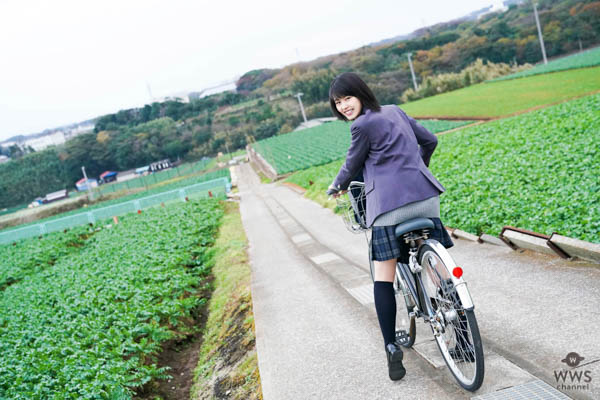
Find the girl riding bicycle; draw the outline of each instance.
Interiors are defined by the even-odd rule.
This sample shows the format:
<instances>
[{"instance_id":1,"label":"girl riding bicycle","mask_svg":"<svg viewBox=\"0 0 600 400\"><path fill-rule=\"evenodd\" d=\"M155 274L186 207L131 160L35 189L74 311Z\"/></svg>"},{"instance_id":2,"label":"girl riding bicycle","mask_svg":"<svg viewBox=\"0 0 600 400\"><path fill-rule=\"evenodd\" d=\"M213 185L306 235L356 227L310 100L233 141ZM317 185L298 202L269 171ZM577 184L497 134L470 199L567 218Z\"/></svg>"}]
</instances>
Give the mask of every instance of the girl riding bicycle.
<instances>
[{"instance_id":1,"label":"girl riding bicycle","mask_svg":"<svg viewBox=\"0 0 600 400\"><path fill-rule=\"evenodd\" d=\"M351 144L345 161L326 193L337 197L345 191L352 180L362 174L365 184L367 226L372 227L372 256L375 271L374 294L375 305L381 330L383 335L390 379L399 381L406 373L402 363L403 352L395 341L396 304L393 284L397 261L408 263L408 247L396 238L394 231L396 225L410 219L419 217L430 218L436 227L429 234L447 248L454 245L440 219L439 208L439 196L445 189L431 173L427 167L437 143L436 137L395 105L380 106L372 91L357 74L349 72L337 76L331 83L329 94L330 105L334 116L345 121L353 121L351 128Z\"/></svg>"}]
</instances>

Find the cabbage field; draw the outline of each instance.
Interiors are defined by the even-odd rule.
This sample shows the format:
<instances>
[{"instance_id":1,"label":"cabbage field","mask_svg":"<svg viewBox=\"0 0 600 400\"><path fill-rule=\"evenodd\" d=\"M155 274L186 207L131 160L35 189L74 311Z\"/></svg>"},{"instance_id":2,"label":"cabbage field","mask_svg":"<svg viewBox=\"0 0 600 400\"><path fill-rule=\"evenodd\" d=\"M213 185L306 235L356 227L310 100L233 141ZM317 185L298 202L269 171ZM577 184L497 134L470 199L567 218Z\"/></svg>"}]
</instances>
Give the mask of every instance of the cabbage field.
<instances>
[{"instance_id":1,"label":"cabbage field","mask_svg":"<svg viewBox=\"0 0 600 400\"><path fill-rule=\"evenodd\" d=\"M441 197L441 215L446 225L475 233L499 234L505 224L546 234L553 232L600 244L600 145L600 94L586 97L518 116L469 127L439 137L439 142L430 164L431 170L447 189ZM343 160L301 171L290 176L287 180L307 188L310 197L324 192L337 173Z\"/></svg>"},{"instance_id":2,"label":"cabbage field","mask_svg":"<svg viewBox=\"0 0 600 400\"><path fill-rule=\"evenodd\" d=\"M279 174L283 174L327 163L345 156L350 143L350 124L342 121L336 121L315 127L265 139L254 144L255 149ZM434 133L440 132L469 124L474 121L456 121L420 120L421 124Z\"/></svg>"},{"instance_id":3,"label":"cabbage field","mask_svg":"<svg viewBox=\"0 0 600 400\"><path fill-rule=\"evenodd\" d=\"M530 69L493 79L492 81L496 81L514 79L534 75L571 69L590 67L600 65L600 47L598 47L565 57L550 61L548 64L539 64Z\"/></svg>"},{"instance_id":4,"label":"cabbage field","mask_svg":"<svg viewBox=\"0 0 600 400\"><path fill-rule=\"evenodd\" d=\"M0 247L0 399L131 399L135 389L155 378L167 378L169 371L157 365L157 355L166 341L182 337L198 329L190 322L206 300L200 295L208 283L206 278L212 264L211 249L222 214L222 206L217 200L207 199L150 209L123 217L118 225L96 224Z\"/></svg>"}]
</instances>

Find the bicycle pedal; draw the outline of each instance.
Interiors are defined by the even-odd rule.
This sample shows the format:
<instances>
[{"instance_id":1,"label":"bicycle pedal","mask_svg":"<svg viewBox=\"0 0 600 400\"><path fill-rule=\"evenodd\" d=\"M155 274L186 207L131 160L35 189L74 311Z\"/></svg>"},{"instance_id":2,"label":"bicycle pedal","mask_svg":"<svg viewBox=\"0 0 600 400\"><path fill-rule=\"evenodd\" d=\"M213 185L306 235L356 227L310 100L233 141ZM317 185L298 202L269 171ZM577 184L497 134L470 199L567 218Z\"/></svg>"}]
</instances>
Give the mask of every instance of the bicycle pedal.
<instances>
[{"instance_id":1,"label":"bicycle pedal","mask_svg":"<svg viewBox=\"0 0 600 400\"><path fill-rule=\"evenodd\" d=\"M397 331L396 332L396 342L399 344L407 343L410 339L409 335L408 334L405 330L399 330Z\"/></svg>"}]
</instances>

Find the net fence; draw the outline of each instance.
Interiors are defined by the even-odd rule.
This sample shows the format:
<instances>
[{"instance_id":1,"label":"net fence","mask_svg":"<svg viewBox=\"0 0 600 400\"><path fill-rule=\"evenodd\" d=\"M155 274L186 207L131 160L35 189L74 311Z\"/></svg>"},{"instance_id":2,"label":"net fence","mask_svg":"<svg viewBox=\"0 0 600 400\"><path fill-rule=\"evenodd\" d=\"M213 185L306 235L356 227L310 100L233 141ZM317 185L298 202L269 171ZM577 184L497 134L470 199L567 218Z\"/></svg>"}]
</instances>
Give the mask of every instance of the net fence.
<instances>
[{"instance_id":1,"label":"net fence","mask_svg":"<svg viewBox=\"0 0 600 400\"><path fill-rule=\"evenodd\" d=\"M192 198L213 197L225 198L230 188L230 184L228 178L220 178L192 185L116 204L109 206L75 214L41 223L20 228L6 230L0 233L0 244L5 244L28 238L62 230L90 223L93 224L113 217L135 212L143 209L176 201L185 201Z\"/></svg>"},{"instance_id":2,"label":"net fence","mask_svg":"<svg viewBox=\"0 0 600 400\"><path fill-rule=\"evenodd\" d=\"M209 163L210 159L192 163L183 164L177 167L167 169L143 176L120 182L111 183L103 185L97 188L96 192L104 195L124 190L129 190L139 188L147 187L151 185L171 179L175 177L188 175L194 173L204 170Z\"/></svg>"}]
</instances>

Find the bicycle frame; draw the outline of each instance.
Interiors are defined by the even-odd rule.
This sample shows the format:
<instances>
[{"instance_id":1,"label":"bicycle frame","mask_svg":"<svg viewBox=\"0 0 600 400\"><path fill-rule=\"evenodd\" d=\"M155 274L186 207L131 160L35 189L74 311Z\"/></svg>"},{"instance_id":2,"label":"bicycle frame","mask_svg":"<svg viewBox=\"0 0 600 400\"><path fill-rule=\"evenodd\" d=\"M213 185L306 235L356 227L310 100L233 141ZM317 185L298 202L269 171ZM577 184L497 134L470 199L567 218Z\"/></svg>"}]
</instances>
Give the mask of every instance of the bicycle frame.
<instances>
[{"instance_id":1,"label":"bicycle frame","mask_svg":"<svg viewBox=\"0 0 600 400\"><path fill-rule=\"evenodd\" d=\"M445 249L437 240L426 239L419 242L417 249L411 249L409 259L409 264L397 263L397 270L400 274L415 302L419 312L413 311L417 317L423 316L429 320L435 317L431 302L428 296L424 296L424 285L423 278L421 274L422 268L418 263L416 257L418 250L422 245L427 244L436 250L442 259L447 268L447 272L448 278L452 279L453 285L465 310L472 310L474 307L472 299L469 292L465 281L461 278L457 278L453 276L452 271L456 266L451 257L448 257Z\"/></svg>"}]
</instances>

